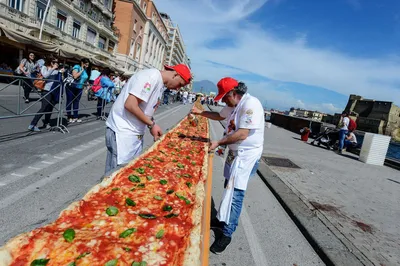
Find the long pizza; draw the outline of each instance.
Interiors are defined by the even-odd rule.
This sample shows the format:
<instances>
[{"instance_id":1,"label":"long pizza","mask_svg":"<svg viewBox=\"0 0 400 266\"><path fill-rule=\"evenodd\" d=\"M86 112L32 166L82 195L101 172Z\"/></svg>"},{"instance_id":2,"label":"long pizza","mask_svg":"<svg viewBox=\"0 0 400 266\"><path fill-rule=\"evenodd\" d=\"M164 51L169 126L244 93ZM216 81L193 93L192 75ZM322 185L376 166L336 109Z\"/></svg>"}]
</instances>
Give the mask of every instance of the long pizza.
<instances>
[{"instance_id":1,"label":"long pizza","mask_svg":"<svg viewBox=\"0 0 400 266\"><path fill-rule=\"evenodd\" d=\"M56 265L69 266L92 265L118 266L127 265L139 266L150 265L200 265L200 255L202 203L204 199L204 183L207 175L208 141L208 124L206 118L199 118L196 127L185 118L150 149L125 167L106 178L87 193L81 201L72 204L62 212L57 220L48 225L18 236L12 239L0 249L0 266L45 265Z\"/></svg>"}]
</instances>

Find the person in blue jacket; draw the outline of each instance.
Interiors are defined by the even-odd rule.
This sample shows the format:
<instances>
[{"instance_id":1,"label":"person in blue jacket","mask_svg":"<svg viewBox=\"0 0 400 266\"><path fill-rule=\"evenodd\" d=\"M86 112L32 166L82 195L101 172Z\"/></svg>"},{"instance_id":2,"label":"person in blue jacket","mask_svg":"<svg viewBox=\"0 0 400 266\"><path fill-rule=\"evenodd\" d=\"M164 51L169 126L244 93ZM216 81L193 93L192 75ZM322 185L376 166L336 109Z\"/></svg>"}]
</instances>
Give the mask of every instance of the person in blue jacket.
<instances>
[{"instance_id":1,"label":"person in blue jacket","mask_svg":"<svg viewBox=\"0 0 400 266\"><path fill-rule=\"evenodd\" d=\"M100 82L101 87L95 94L98 100L97 107L97 119L100 119L102 116L103 109L107 103L108 103L113 100L115 100L114 98L114 94L115 86L112 80L110 79L111 71L108 67L102 70Z\"/></svg>"}]
</instances>

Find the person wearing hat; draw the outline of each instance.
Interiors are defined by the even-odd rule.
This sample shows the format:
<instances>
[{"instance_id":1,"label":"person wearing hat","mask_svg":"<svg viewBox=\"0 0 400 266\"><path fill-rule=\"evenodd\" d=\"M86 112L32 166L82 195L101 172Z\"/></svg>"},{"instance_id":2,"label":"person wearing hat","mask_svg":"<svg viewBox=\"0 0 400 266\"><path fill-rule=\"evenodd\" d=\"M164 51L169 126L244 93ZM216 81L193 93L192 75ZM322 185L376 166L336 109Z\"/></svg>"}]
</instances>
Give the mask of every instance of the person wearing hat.
<instances>
[{"instance_id":1,"label":"person wearing hat","mask_svg":"<svg viewBox=\"0 0 400 266\"><path fill-rule=\"evenodd\" d=\"M221 100L229 107L234 108L229 117L224 137L219 140L210 141L210 149L213 150L222 145L228 145L229 149L224 168L224 191L223 195L216 219L211 222L211 227L221 229L223 233L215 239L214 243L210 246L210 251L216 254L222 253L231 242L232 236L237 227L242 207L246 189L251 176L255 175L263 151L264 137L264 110L260 101L256 98L247 93L247 87L243 82L239 82L232 78L227 77L222 79L218 82L218 94L215 98L215 102Z\"/></svg>"},{"instance_id":2,"label":"person wearing hat","mask_svg":"<svg viewBox=\"0 0 400 266\"><path fill-rule=\"evenodd\" d=\"M129 79L112 107L108 118L106 122L106 137L107 155L105 172L108 173L119 165L126 164L141 153L143 146L143 137L147 127L154 138L154 141L158 140L162 134L162 130L153 118L153 114L161 103L162 96L165 89L176 90L190 83L191 77L191 73L189 69L186 65L180 64L173 66L165 66L165 70L161 71L157 69L148 69L140 71Z\"/></svg>"}]
</instances>

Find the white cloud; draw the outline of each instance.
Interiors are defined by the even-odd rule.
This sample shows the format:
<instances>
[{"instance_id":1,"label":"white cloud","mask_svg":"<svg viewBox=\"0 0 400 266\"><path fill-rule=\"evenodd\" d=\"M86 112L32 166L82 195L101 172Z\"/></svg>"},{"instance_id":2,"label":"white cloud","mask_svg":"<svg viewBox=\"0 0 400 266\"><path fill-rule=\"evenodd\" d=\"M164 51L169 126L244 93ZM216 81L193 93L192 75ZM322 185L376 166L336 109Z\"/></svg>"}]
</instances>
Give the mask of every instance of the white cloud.
<instances>
[{"instance_id":1,"label":"white cloud","mask_svg":"<svg viewBox=\"0 0 400 266\"><path fill-rule=\"evenodd\" d=\"M245 19L264 4L268 5L265 0L222 0L218 6L211 0L186 1L174 0L167 1L157 0L156 3L160 11L167 12L180 26L192 65L196 80L207 79L216 82L223 76L238 74L239 70L222 68L206 62L212 61L237 67L275 80L300 83L328 89L345 95L354 94L359 94L365 97L400 102L400 74L400 63L396 57L378 58L356 58L329 48L312 48L307 41L307 33L294 36L292 40L283 40L278 38L259 25L249 24ZM221 49L211 49L203 45L208 41L217 39L222 36L229 36L235 40L235 46Z\"/></svg>"}]
</instances>

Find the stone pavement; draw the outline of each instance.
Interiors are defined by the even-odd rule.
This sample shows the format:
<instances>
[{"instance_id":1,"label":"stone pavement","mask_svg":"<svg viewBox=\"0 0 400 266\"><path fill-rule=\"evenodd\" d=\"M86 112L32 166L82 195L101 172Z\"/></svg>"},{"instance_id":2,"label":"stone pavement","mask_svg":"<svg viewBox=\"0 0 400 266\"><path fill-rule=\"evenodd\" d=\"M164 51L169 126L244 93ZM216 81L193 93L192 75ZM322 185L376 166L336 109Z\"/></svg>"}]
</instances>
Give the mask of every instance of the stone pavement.
<instances>
[{"instance_id":1,"label":"stone pavement","mask_svg":"<svg viewBox=\"0 0 400 266\"><path fill-rule=\"evenodd\" d=\"M300 141L299 136L293 133L277 127L273 125L270 129L266 129L265 136L264 156L289 159L301 169L275 166L270 162L267 167L281 179L308 207L327 228L326 235L333 233L338 240L364 265L400 265L400 172L391 168L368 165L361 162L353 155L346 153L342 156L330 151ZM305 225L306 230L310 229L312 234L313 224ZM337 265L355 265L344 262L337 263L333 262ZM325 239L316 239L318 243ZM292 209L293 213L300 211Z\"/></svg>"}]
</instances>

